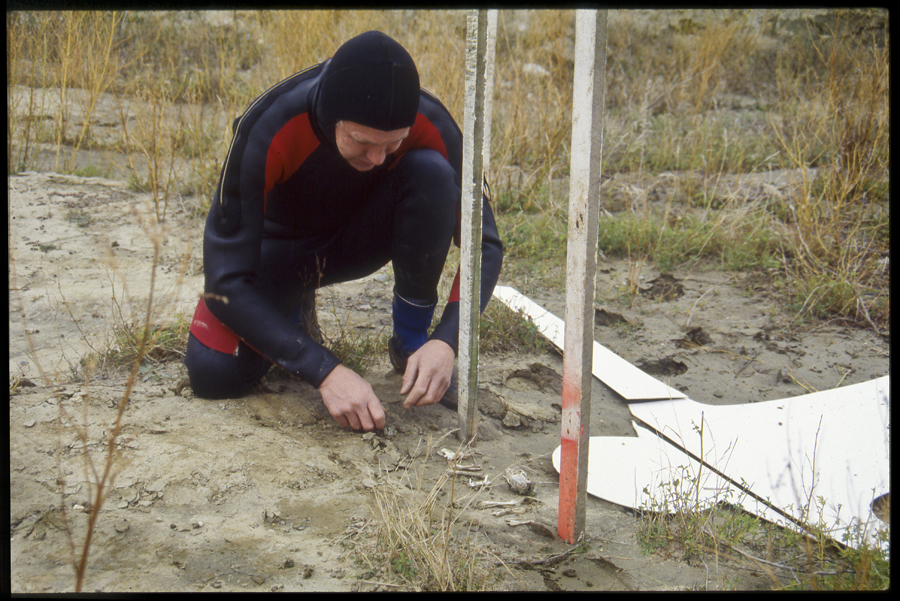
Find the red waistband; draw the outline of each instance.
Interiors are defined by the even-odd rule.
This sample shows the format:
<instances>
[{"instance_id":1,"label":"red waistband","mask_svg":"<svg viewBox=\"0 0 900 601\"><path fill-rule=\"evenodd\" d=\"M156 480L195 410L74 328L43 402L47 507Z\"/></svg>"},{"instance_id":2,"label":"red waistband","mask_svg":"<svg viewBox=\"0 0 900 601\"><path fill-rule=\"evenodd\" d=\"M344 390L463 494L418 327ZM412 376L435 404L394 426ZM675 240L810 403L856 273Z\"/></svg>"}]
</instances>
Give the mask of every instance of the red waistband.
<instances>
[{"instance_id":1,"label":"red waistband","mask_svg":"<svg viewBox=\"0 0 900 601\"><path fill-rule=\"evenodd\" d=\"M228 354L236 354L240 339L215 317L206 306L205 300L201 297L196 308L191 325L190 332L199 341L206 346L216 351Z\"/></svg>"}]
</instances>

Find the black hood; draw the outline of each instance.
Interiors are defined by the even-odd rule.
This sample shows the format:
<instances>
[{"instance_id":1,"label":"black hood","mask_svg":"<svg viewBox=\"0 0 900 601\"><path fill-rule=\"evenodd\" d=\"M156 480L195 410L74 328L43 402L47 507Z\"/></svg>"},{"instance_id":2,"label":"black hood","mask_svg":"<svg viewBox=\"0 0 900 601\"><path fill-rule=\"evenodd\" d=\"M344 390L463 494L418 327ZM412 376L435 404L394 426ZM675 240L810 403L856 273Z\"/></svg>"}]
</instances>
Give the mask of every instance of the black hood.
<instances>
[{"instance_id":1,"label":"black hood","mask_svg":"<svg viewBox=\"0 0 900 601\"><path fill-rule=\"evenodd\" d=\"M334 125L342 119L383 131L390 131L412 126L415 121L420 96L419 77L412 56L397 42L379 31L371 31L359 35L344 43L326 63L316 93L314 115L321 132L334 147Z\"/></svg>"}]
</instances>

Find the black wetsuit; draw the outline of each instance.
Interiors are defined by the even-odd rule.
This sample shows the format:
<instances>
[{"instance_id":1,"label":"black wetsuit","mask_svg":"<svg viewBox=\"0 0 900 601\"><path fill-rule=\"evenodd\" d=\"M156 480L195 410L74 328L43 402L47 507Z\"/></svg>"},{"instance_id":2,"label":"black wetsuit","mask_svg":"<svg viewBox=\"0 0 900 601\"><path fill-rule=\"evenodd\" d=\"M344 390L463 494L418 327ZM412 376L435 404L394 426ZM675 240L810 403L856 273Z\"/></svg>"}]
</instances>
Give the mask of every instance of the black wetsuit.
<instances>
[{"instance_id":1,"label":"black wetsuit","mask_svg":"<svg viewBox=\"0 0 900 601\"><path fill-rule=\"evenodd\" d=\"M323 125L317 112L318 88L331 59L283 80L258 97L233 126L234 135L206 223L204 239L205 307L202 300L192 325L186 360L195 394L206 398L240 397L273 363L318 387L340 360L306 334L297 312L302 294L328 284L362 278L393 262L396 292L406 298L428 303L437 301L437 287L452 238L459 242L462 133L445 107L433 96L422 89L415 122L399 149L372 171L358 172L337 152L333 129ZM491 207L486 197L483 206L481 310L488 303L500 272L503 252ZM430 337L448 342L455 352L458 348L459 302L454 291ZM223 323L235 342L222 341Z\"/></svg>"}]
</instances>

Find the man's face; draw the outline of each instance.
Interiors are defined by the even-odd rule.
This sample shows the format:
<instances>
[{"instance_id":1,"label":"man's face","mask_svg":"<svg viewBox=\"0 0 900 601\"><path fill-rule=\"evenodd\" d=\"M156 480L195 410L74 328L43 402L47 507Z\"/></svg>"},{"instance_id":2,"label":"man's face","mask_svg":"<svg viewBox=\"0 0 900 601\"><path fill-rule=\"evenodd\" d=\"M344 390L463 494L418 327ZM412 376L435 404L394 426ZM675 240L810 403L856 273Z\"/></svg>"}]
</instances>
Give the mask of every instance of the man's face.
<instances>
[{"instance_id":1,"label":"man's face","mask_svg":"<svg viewBox=\"0 0 900 601\"><path fill-rule=\"evenodd\" d=\"M340 154L351 166L360 171L367 171L383 163L387 155L397 150L402 142L409 134L410 128L388 131L378 130L349 121L339 121L335 126L335 141Z\"/></svg>"}]
</instances>

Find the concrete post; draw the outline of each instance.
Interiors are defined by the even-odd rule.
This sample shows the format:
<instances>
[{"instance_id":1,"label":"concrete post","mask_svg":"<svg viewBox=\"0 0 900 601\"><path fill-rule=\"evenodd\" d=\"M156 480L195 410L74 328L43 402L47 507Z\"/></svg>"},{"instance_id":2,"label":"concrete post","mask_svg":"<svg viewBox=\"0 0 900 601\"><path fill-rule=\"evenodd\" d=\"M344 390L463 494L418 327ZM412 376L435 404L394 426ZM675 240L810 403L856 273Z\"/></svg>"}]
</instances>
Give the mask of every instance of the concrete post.
<instances>
[{"instance_id":1,"label":"concrete post","mask_svg":"<svg viewBox=\"0 0 900 601\"><path fill-rule=\"evenodd\" d=\"M482 211L483 179L489 156L490 99L492 95L492 68L487 64L494 54L487 49L493 45L497 11L473 10L467 15L467 33L465 103L463 138L462 204L459 362L459 438L467 442L474 441L477 431L478 349L480 319ZM489 19L495 25L489 28Z\"/></svg>"},{"instance_id":2,"label":"concrete post","mask_svg":"<svg viewBox=\"0 0 900 601\"><path fill-rule=\"evenodd\" d=\"M592 380L593 318L598 232L600 169L603 133L602 120L605 103L607 27L607 11L576 10L576 33L568 229L566 301L562 404L558 531L559 536L570 543L577 542L584 534L590 424L590 407Z\"/></svg>"}]
</instances>

